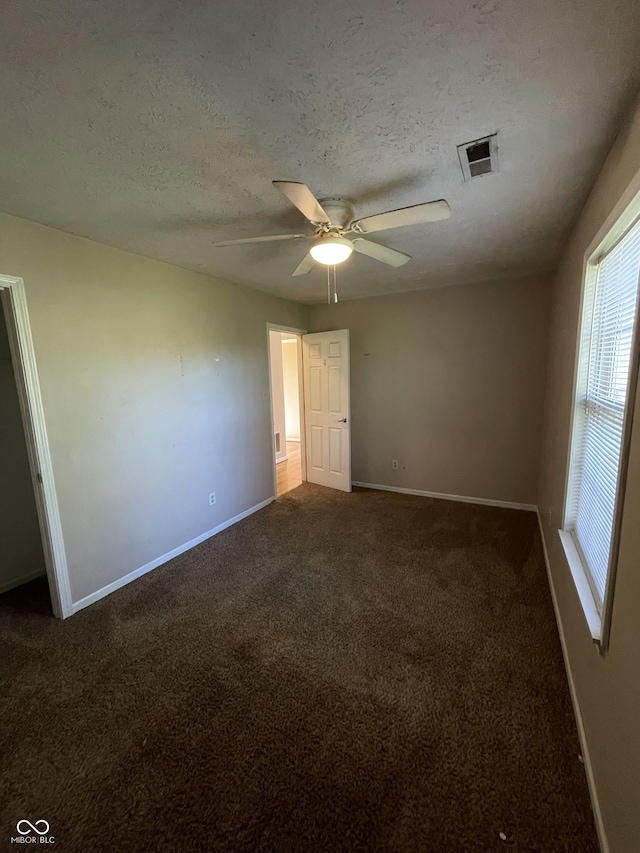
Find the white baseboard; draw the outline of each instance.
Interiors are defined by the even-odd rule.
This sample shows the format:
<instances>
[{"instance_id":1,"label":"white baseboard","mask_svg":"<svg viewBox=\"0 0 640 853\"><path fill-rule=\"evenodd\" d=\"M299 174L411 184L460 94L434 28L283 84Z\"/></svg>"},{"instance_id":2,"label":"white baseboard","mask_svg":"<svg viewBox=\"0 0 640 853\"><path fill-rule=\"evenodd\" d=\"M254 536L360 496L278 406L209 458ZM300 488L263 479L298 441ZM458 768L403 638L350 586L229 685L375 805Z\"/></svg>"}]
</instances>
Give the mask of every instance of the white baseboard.
<instances>
[{"instance_id":1,"label":"white baseboard","mask_svg":"<svg viewBox=\"0 0 640 853\"><path fill-rule=\"evenodd\" d=\"M581 749L598 837L602 853L609 853L609 847L606 835L595 782L585 730L567 650L565 637L554 587L542 521L538 509L537 514L539 525L547 574L561 646L578 732Z\"/></svg>"},{"instance_id":2,"label":"white baseboard","mask_svg":"<svg viewBox=\"0 0 640 853\"><path fill-rule=\"evenodd\" d=\"M431 492L427 491L403 488L385 485L368 483L353 481L352 485L360 487L393 492L461 502L522 510L536 512L538 506L531 504L526 504L473 497Z\"/></svg>"},{"instance_id":3,"label":"white baseboard","mask_svg":"<svg viewBox=\"0 0 640 853\"><path fill-rule=\"evenodd\" d=\"M46 575L46 571L44 567L42 567L37 570L29 573L19 578L8 581L0 585L0 594L1 594L19 586L27 583L39 577Z\"/></svg>"},{"instance_id":4,"label":"white baseboard","mask_svg":"<svg viewBox=\"0 0 640 853\"><path fill-rule=\"evenodd\" d=\"M72 612L75 613L96 602L163 564L178 556L229 527L263 508L276 499L271 497L231 518L212 529L135 570L76 602L72 606Z\"/></svg>"}]
</instances>

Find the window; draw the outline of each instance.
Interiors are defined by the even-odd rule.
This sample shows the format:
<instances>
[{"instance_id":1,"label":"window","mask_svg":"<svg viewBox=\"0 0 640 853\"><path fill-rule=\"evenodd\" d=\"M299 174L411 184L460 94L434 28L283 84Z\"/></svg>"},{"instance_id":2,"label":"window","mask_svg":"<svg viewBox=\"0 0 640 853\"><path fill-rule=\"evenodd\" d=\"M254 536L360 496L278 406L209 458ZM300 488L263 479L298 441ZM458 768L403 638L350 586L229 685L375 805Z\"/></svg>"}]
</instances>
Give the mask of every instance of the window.
<instances>
[{"instance_id":1,"label":"window","mask_svg":"<svg viewBox=\"0 0 640 853\"><path fill-rule=\"evenodd\" d=\"M605 252L600 254L588 265L583 298L575 409L564 530L561 534L569 562L594 639L601 642L610 610L612 579L617 553L617 539L624 482L630 417L637 374L634 339L637 311L640 270L640 218Z\"/></svg>"}]
</instances>

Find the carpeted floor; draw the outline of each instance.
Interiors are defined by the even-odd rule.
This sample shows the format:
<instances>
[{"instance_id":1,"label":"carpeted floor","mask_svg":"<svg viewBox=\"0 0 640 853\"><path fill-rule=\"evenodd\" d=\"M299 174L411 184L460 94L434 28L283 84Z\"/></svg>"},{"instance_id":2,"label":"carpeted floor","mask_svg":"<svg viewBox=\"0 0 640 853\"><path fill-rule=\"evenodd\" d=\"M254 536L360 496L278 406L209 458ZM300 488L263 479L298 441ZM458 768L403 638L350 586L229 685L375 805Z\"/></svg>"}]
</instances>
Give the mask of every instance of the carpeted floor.
<instances>
[{"instance_id":1,"label":"carpeted floor","mask_svg":"<svg viewBox=\"0 0 640 853\"><path fill-rule=\"evenodd\" d=\"M477 853L495 851L596 853L598 848L534 514L365 490L345 494L305 484L268 507L63 623L48 615L45 584L38 581L0 597L2 696L0 849L9 849L17 820L48 820L57 851L141 851L288 851L355 851Z\"/></svg>"}]
</instances>

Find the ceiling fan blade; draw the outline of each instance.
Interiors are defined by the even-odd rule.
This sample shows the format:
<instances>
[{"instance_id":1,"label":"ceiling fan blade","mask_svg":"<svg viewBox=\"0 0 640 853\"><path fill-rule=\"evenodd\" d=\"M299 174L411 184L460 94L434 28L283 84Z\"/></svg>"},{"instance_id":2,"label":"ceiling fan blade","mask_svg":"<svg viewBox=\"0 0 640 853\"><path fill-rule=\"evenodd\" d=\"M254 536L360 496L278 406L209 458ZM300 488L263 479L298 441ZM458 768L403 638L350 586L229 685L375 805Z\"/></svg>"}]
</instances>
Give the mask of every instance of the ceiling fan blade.
<instances>
[{"instance_id":1,"label":"ceiling fan blade","mask_svg":"<svg viewBox=\"0 0 640 853\"><path fill-rule=\"evenodd\" d=\"M298 276L308 274L313 268L315 264L311 254L307 254L296 268L292 273L292 276Z\"/></svg>"},{"instance_id":2,"label":"ceiling fan blade","mask_svg":"<svg viewBox=\"0 0 640 853\"><path fill-rule=\"evenodd\" d=\"M311 223L329 223L330 219L307 185L298 182L278 181L272 181L273 185L281 191L303 214Z\"/></svg>"},{"instance_id":3,"label":"ceiling fan blade","mask_svg":"<svg viewBox=\"0 0 640 853\"><path fill-rule=\"evenodd\" d=\"M394 249L360 238L355 238L353 242L354 251L365 255L394 267L400 267L412 259L411 256Z\"/></svg>"},{"instance_id":4,"label":"ceiling fan blade","mask_svg":"<svg viewBox=\"0 0 640 853\"><path fill-rule=\"evenodd\" d=\"M442 220L450 217L451 211L448 203L444 200L438 200L369 216L352 223L351 229L358 232L369 233L389 229Z\"/></svg>"},{"instance_id":5,"label":"ceiling fan blade","mask_svg":"<svg viewBox=\"0 0 640 853\"><path fill-rule=\"evenodd\" d=\"M310 235L303 234L287 234L283 235L276 235L246 238L224 241L218 241L211 244L215 247L223 247L243 244L275 241L290 240L306 238Z\"/></svg>"}]
</instances>

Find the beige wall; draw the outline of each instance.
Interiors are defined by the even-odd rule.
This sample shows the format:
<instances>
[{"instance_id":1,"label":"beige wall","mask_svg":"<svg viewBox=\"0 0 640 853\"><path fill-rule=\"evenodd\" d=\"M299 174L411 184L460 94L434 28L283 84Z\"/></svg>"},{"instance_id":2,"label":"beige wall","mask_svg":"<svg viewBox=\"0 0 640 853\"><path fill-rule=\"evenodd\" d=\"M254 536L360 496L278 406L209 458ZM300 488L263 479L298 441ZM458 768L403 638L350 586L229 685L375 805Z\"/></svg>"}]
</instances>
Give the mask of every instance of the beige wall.
<instances>
[{"instance_id":1,"label":"beige wall","mask_svg":"<svg viewBox=\"0 0 640 853\"><path fill-rule=\"evenodd\" d=\"M349 328L351 340L352 449L353 479L361 482L463 496L529 504L536 504L549 305L547 282L538 278L442 288L311 307L310 331ZM399 460L399 470L392 470L392 459Z\"/></svg>"},{"instance_id":2,"label":"beige wall","mask_svg":"<svg viewBox=\"0 0 640 853\"><path fill-rule=\"evenodd\" d=\"M557 532L562 523L580 300L584 254L605 223L628 198L630 185L640 189L640 110L637 106L632 116L621 131L570 240L553 291L553 310L540 489L540 507L550 564L571 671L585 729L598 798L611 853L637 853L640 849L640 523L640 398L638 394L623 518L621 543L609 651L605 657L600 657L597 647L592 644Z\"/></svg>"},{"instance_id":3,"label":"beige wall","mask_svg":"<svg viewBox=\"0 0 640 853\"><path fill-rule=\"evenodd\" d=\"M298 343L284 332L282 336L282 356L286 436L288 441L300 441L300 410L298 364Z\"/></svg>"},{"instance_id":4,"label":"beige wall","mask_svg":"<svg viewBox=\"0 0 640 853\"><path fill-rule=\"evenodd\" d=\"M24 434L3 309L0 304L0 592L9 589L43 573L45 569L44 558Z\"/></svg>"},{"instance_id":5,"label":"beige wall","mask_svg":"<svg viewBox=\"0 0 640 853\"><path fill-rule=\"evenodd\" d=\"M285 413L285 404L283 374L282 342L282 335L280 331L269 331L270 355L271 385L271 393L273 424L273 431L276 463L286 458L286 436ZM279 435L279 447L275 444L277 435Z\"/></svg>"},{"instance_id":6,"label":"beige wall","mask_svg":"<svg viewBox=\"0 0 640 853\"><path fill-rule=\"evenodd\" d=\"M0 273L24 278L74 603L272 496L273 482L266 322L305 327L307 309L257 292L113 249L12 217L0 214ZM218 503L210 508L207 495L215 490Z\"/></svg>"}]
</instances>

